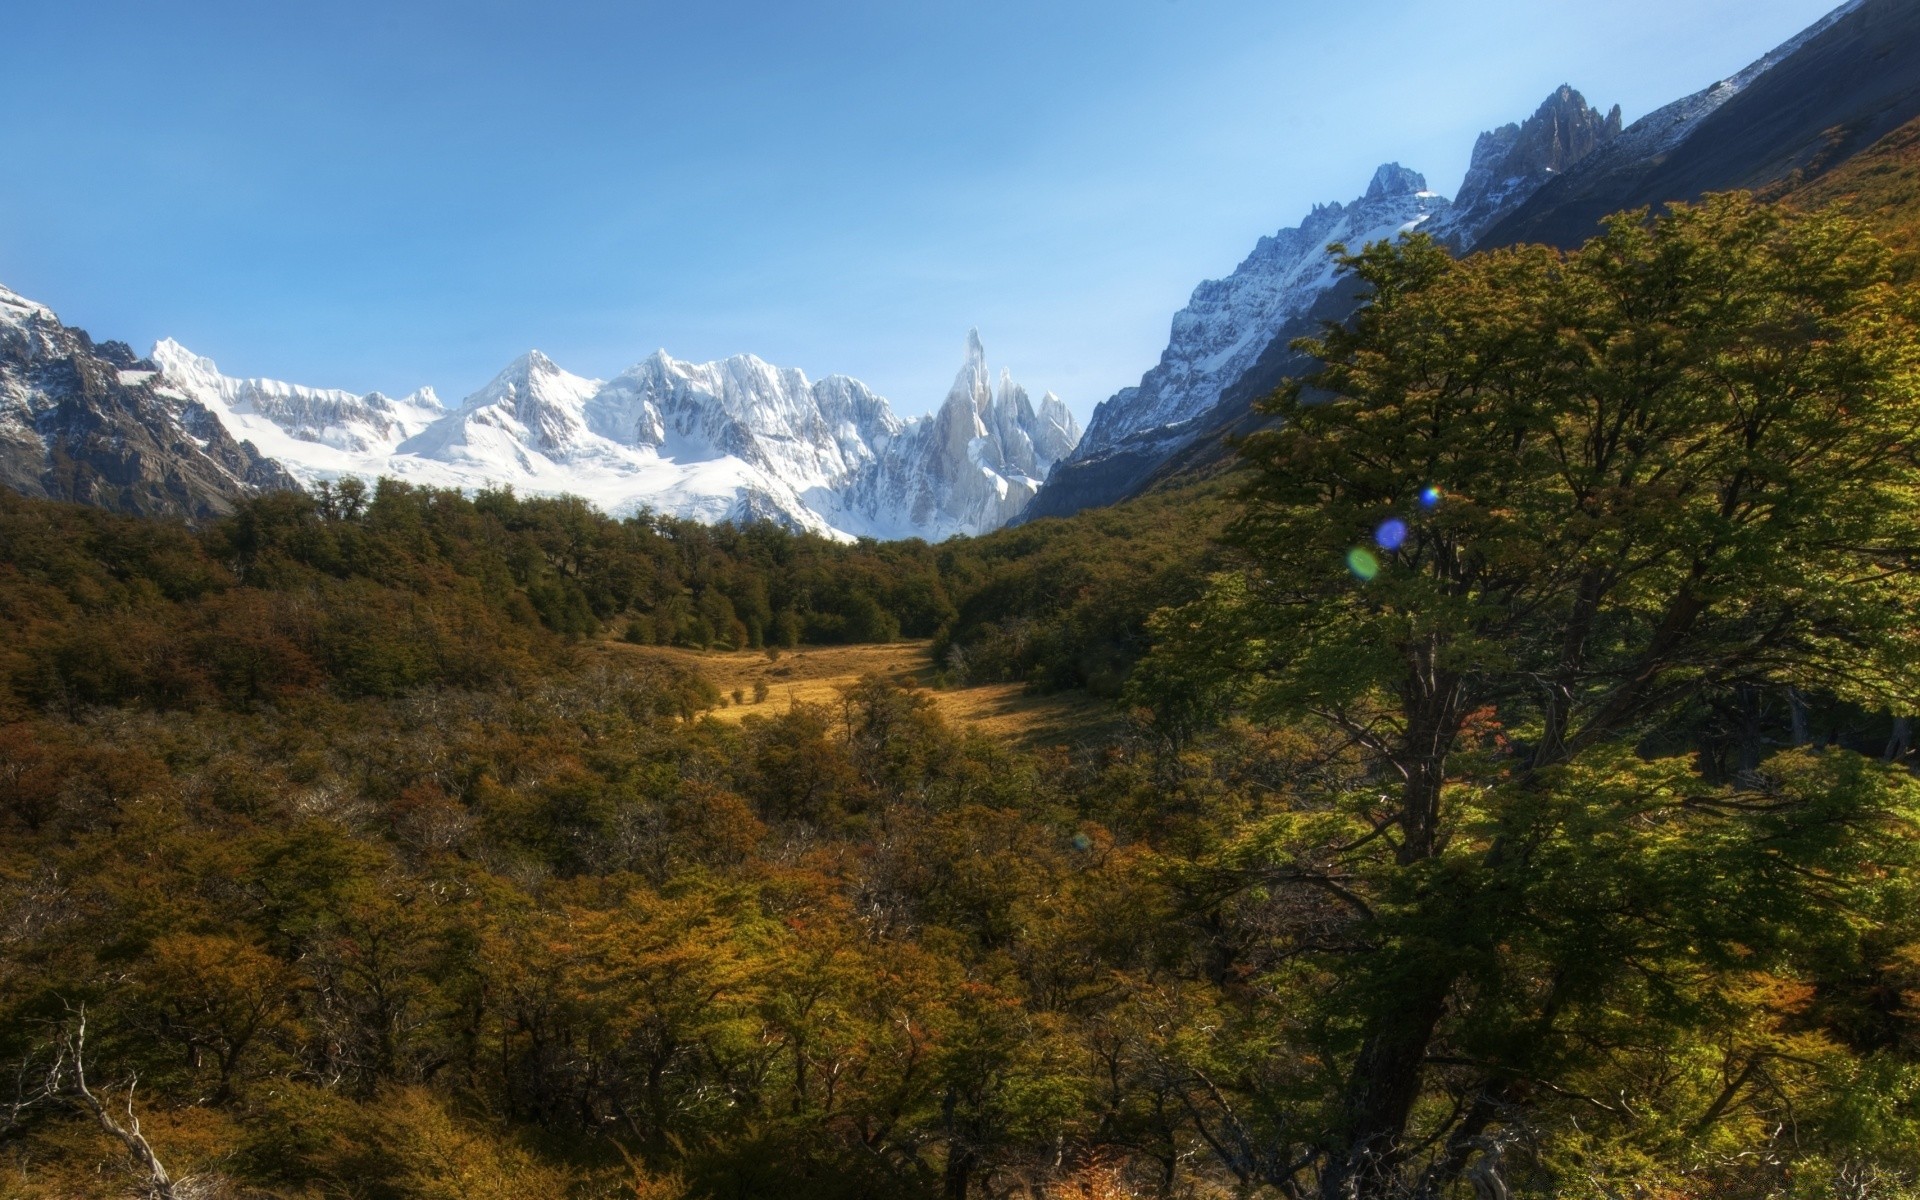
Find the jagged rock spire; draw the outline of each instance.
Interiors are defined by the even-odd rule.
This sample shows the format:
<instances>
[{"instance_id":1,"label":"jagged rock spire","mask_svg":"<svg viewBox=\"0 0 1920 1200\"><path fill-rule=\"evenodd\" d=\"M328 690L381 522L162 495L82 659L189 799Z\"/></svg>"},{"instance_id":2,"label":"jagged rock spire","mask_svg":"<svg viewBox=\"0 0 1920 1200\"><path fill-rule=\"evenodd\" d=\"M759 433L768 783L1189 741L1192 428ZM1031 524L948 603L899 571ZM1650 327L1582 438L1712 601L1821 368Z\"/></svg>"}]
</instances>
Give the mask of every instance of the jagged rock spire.
<instances>
[{"instance_id":1,"label":"jagged rock spire","mask_svg":"<svg viewBox=\"0 0 1920 1200\"><path fill-rule=\"evenodd\" d=\"M1516 208L1556 174L1560 174L1619 136L1622 131L1621 109L1616 105L1604 115L1588 104L1582 93L1563 83L1528 119L1480 134L1448 224L1456 248L1465 249L1494 224Z\"/></svg>"}]
</instances>

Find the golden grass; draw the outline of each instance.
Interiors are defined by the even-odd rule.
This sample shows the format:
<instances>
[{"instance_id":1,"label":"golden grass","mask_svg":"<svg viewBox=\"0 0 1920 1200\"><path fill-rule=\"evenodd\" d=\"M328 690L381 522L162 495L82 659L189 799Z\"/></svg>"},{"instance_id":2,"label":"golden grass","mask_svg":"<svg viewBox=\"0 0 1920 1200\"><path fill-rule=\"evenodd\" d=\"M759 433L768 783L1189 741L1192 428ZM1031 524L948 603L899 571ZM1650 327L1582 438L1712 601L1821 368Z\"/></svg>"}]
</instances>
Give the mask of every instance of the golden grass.
<instances>
[{"instance_id":1,"label":"golden grass","mask_svg":"<svg viewBox=\"0 0 1920 1200\"><path fill-rule=\"evenodd\" d=\"M837 706L842 688L874 673L909 687L930 687L935 673L927 641L907 641L885 644L798 648L771 659L763 651L702 651L614 642L605 643L612 651L654 659L705 677L725 700L711 715L725 721L739 721L752 714L775 715L795 703ZM1029 747L1076 743L1111 731L1119 722L1113 706L1079 691L1046 695L1029 695L1021 684L991 684L960 688L933 689L928 692L943 716L952 724L976 729L996 738ZM758 705L752 701L756 683L767 684L767 699ZM731 695L737 688L745 700L736 704Z\"/></svg>"}]
</instances>

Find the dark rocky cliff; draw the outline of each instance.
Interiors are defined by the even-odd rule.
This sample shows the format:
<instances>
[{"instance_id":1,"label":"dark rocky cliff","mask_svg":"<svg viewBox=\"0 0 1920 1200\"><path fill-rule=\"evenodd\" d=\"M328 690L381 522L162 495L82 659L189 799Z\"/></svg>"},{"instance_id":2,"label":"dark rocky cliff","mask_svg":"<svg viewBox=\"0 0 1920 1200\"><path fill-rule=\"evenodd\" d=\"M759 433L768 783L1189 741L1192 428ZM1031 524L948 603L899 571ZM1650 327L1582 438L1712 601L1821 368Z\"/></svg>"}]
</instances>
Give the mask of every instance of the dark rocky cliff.
<instances>
[{"instance_id":1,"label":"dark rocky cliff","mask_svg":"<svg viewBox=\"0 0 1920 1200\"><path fill-rule=\"evenodd\" d=\"M51 312L0 288L0 484L27 495L80 502L131 513L205 520L231 511L237 499L269 490L297 488L293 479L249 443L235 441L208 409L165 388L163 377L122 342L95 343L85 331L62 324Z\"/></svg>"}]
</instances>

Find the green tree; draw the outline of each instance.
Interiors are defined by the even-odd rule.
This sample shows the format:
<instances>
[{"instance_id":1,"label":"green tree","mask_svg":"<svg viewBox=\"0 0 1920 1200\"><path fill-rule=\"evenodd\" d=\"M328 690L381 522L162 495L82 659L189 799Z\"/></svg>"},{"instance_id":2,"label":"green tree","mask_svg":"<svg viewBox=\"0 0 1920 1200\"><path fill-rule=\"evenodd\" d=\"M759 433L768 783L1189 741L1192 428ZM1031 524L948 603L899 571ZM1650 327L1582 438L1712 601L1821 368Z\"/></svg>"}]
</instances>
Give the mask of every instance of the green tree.
<instances>
[{"instance_id":1,"label":"green tree","mask_svg":"<svg viewBox=\"0 0 1920 1200\"><path fill-rule=\"evenodd\" d=\"M1908 304L1890 288L1885 250L1845 220L1793 217L1735 196L1653 219L1630 213L1575 254L1528 246L1455 261L1426 238L1373 246L1344 261L1372 291L1357 322L1306 345L1326 366L1271 404L1281 424L1246 441L1248 507L1229 535L1247 561L1201 601L1160 618L1164 646L1135 687L1140 698L1187 722L1222 710L1322 722L1371 755L1379 783L1318 813L1292 814L1260 860L1260 880L1327 895L1339 917L1336 1007L1319 1044L1340 1062L1340 1082L1297 1136L1326 1198L1446 1182L1495 1155L1487 1131L1514 1116L1519 1078L1553 1087L1563 1063L1466 1053L1502 1014L1530 1013L1539 1040L1636 970L1633 946L1667 909L1633 894L1616 917L1639 932L1570 942L1523 968L1507 939L1569 913L1583 898L1531 886L1557 854L1602 871L1572 822L1522 816L1544 806L1592 803L1591 765L1658 732L1692 698L1733 687L1815 687L1870 706L1910 705L1920 690L1913 671L1913 530L1920 521L1920 475L1909 452L1920 423L1920 341ZM1825 883L1789 873L1775 909L1848 907L1865 863L1854 861ZM1912 812L1910 788L1882 778L1823 820L1862 826ZM1694 780L1711 805L1766 807L1767 783L1721 792ZM1723 864L1741 886L1759 888L1775 865L1748 858ZM1618 819L1647 798L1640 780L1600 805ZM1720 901L1705 880L1678 908ZM1554 991L1574 978L1598 982L1579 998ZM1779 806L1838 804L1811 794ZM1454 1101L1429 1112L1442 1084Z\"/></svg>"}]
</instances>

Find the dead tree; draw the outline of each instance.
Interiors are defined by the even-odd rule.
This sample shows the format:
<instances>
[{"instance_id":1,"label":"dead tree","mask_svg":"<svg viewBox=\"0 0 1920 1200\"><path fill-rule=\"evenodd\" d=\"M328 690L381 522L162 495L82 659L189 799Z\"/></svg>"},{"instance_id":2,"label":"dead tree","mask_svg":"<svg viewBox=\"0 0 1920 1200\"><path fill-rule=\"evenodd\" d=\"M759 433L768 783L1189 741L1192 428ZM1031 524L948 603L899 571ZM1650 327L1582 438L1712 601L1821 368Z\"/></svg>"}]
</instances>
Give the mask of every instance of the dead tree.
<instances>
[{"instance_id":1,"label":"dead tree","mask_svg":"<svg viewBox=\"0 0 1920 1200\"><path fill-rule=\"evenodd\" d=\"M134 1105L137 1077L127 1082L123 1118L117 1115L87 1078L87 1013L82 1005L72 1022L62 1031L51 1064L40 1087L32 1094L16 1097L11 1118L17 1123L22 1110L39 1101L65 1105L85 1115L124 1148L134 1170L144 1176L143 1190L148 1200L182 1200L174 1182L143 1132Z\"/></svg>"}]
</instances>

